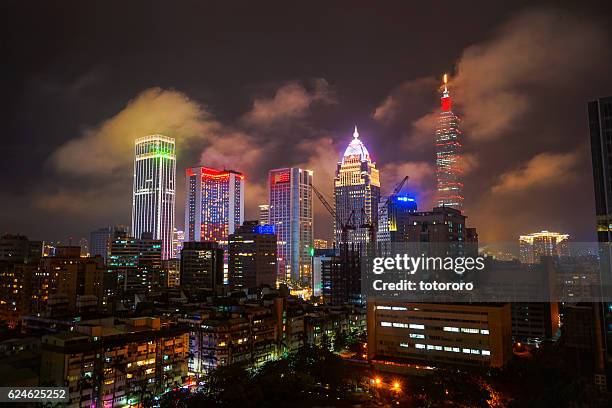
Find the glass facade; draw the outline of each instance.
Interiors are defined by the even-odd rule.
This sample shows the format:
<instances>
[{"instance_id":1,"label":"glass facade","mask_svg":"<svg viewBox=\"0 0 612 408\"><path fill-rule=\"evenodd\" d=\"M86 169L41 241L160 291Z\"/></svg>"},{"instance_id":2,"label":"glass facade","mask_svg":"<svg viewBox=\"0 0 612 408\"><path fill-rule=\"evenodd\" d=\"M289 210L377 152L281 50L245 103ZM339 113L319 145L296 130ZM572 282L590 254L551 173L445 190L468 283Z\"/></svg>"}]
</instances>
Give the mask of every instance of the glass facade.
<instances>
[{"instance_id":1,"label":"glass facade","mask_svg":"<svg viewBox=\"0 0 612 408\"><path fill-rule=\"evenodd\" d=\"M275 227L277 239L278 275L279 282L291 280L296 281L309 282L311 278L311 263L310 250L313 246L313 219L312 196L312 171L298 168L273 169L269 173L269 223Z\"/></svg>"}]
</instances>

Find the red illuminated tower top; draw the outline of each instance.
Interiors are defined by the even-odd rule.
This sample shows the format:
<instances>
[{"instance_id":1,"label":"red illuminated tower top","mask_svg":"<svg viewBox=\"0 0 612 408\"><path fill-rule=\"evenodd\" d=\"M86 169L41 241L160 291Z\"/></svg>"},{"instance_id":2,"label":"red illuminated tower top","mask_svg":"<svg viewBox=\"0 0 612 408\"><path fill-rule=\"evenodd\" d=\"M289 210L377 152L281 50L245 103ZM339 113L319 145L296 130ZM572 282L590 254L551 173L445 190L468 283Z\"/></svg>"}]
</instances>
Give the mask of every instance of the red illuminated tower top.
<instances>
[{"instance_id":1,"label":"red illuminated tower top","mask_svg":"<svg viewBox=\"0 0 612 408\"><path fill-rule=\"evenodd\" d=\"M447 87L448 77L445 73L443 80L444 84L443 92L441 98L441 108L438 116L435 133L436 141L436 165L437 187L437 206L443 206L450 207L461 210L463 206L463 180L461 131L459 127L460 119L452 110L451 98Z\"/></svg>"},{"instance_id":2,"label":"red illuminated tower top","mask_svg":"<svg viewBox=\"0 0 612 408\"><path fill-rule=\"evenodd\" d=\"M447 86L448 78L447 74L444 74L443 80L444 84L444 89L443 94L441 98L441 110L444 111L451 111L452 105L451 99Z\"/></svg>"}]
</instances>

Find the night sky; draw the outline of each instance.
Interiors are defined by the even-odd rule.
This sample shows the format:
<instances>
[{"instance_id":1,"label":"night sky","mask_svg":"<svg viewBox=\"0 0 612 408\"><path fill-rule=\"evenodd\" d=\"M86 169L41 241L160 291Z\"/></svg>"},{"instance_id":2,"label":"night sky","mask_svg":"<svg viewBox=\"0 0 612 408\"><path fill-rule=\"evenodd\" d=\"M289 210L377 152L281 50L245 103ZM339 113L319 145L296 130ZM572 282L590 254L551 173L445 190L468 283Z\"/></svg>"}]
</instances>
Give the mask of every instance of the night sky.
<instances>
[{"instance_id":1,"label":"night sky","mask_svg":"<svg viewBox=\"0 0 612 408\"><path fill-rule=\"evenodd\" d=\"M1 5L3 63L2 68L2 136L0 232L22 233L33 239L62 240L89 236L89 231L110 224L130 224L134 138L154 132L176 137L178 145L176 226L183 228L184 168L197 164L243 171L247 178L247 218L257 218L257 205L266 202L266 175L269 168L300 165L315 170L314 182L331 200L334 166L350 140L355 123L382 173L383 191L388 192L405 174L411 177L408 190L418 198L420 210L431 209L434 183L434 119L441 75L451 74L450 91L462 120L466 158L466 212L482 242L515 241L518 234L544 229L568 233L577 241L594 240L594 205L586 111L586 101L612 94L612 2L512 2L470 1L299 2L5 1ZM315 215L315 237L331 237L331 219L318 204Z\"/></svg>"}]
</instances>

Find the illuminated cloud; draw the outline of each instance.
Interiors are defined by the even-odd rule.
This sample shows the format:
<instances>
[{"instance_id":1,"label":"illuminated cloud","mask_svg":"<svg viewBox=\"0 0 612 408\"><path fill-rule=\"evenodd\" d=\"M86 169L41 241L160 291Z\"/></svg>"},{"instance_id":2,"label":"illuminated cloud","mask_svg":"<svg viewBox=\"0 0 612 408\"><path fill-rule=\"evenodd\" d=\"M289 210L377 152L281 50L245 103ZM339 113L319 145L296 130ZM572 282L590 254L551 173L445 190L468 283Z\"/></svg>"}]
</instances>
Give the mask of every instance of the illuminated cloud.
<instances>
[{"instance_id":1,"label":"illuminated cloud","mask_svg":"<svg viewBox=\"0 0 612 408\"><path fill-rule=\"evenodd\" d=\"M574 178L574 168L578 160L578 155L575 153L557 154L549 153L543 153L534 157L519 168L502 174L499 178L499 180L492 188L492 192L496 194L520 192L533 188L542 186L549 187L567 183L569 180Z\"/></svg>"},{"instance_id":2,"label":"illuminated cloud","mask_svg":"<svg viewBox=\"0 0 612 408\"><path fill-rule=\"evenodd\" d=\"M222 169L230 169L239 171L249 174L257 168L260 164L266 147L265 143L257 140L254 137L243 132L226 129L218 125L215 130L215 139L207 146L203 150L200 157L200 164L210 167Z\"/></svg>"},{"instance_id":3,"label":"illuminated cloud","mask_svg":"<svg viewBox=\"0 0 612 408\"><path fill-rule=\"evenodd\" d=\"M533 89L553 90L566 89L577 84L581 78L587 78L601 66L601 61L592 58L604 49L609 49L609 42L605 31L593 21L581 19L563 11L552 9L531 9L517 15L501 27L490 40L473 45L465 49L456 64L456 76L451 76L449 86L454 103L463 120L462 125L466 138L479 141L496 139L513 130L516 123L534 106ZM411 117L415 101L421 103L424 98L431 101L429 112L411 120L409 141L418 147L432 135L439 99L430 95L439 86L440 80L427 77L407 81L391 91L389 95L374 111L373 118L382 124L389 125Z\"/></svg>"},{"instance_id":4,"label":"illuminated cloud","mask_svg":"<svg viewBox=\"0 0 612 408\"><path fill-rule=\"evenodd\" d=\"M504 25L491 40L471 46L465 50L457 64L457 74L450 84L458 109L462 113L467 137L474 140L488 140L498 138L508 131L527 113L534 103L529 90L535 88L554 90L575 86L578 78L588 78L600 64L592 58L609 47L606 33L594 21L581 19L563 11L548 9L537 9L521 13Z\"/></svg>"},{"instance_id":5,"label":"illuminated cloud","mask_svg":"<svg viewBox=\"0 0 612 408\"><path fill-rule=\"evenodd\" d=\"M258 98L254 99L251 110L244 115L244 121L249 124L256 125L269 125L282 120L301 118L307 113L313 104L317 103L326 104L335 103L334 97L329 85L325 79L317 79L313 81L311 89L307 89L299 82L295 81L287 83L280 87L276 90L274 96L267 98Z\"/></svg>"},{"instance_id":6,"label":"illuminated cloud","mask_svg":"<svg viewBox=\"0 0 612 408\"><path fill-rule=\"evenodd\" d=\"M133 161L134 140L144 135L158 133L177 138L179 148L186 145L185 141L200 137L206 137L208 128L212 127L207 114L198 103L194 102L181 92L156 88L152 88L144 91L128 103L124 109L95 128L89 129L81 136L73 139L58 148L50 158L51 165L61 173L82 176L108 176L118 171L123 172Z\"/></svg>"},{"instance_id":7,"label":"illuminated cloud","mask_svg":"<svg viewBox=\"0 0 612 408\"><path fill-rule=\"evenodd\" d=\"M376 121L385 124L389 124L396 120L403 118L411 109L414 104L420 104L432 95L437 85L436 79L431 77L427 77L405 82L392 91L386 99L374 110L373 117Z\"/></svg>"}]
</instances>

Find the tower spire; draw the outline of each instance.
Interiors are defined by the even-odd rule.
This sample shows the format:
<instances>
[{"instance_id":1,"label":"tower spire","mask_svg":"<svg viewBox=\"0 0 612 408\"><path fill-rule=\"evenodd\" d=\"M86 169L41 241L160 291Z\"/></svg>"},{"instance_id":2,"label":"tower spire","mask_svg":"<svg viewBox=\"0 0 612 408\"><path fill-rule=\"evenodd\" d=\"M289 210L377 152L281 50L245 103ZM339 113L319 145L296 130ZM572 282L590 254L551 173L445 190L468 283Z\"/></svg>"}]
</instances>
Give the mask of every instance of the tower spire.
<instances>
[{"instance_id":1,"label":"tower spire","mask_svg":"<svg viewBox=\"0 0 612 408\"><path fill-rule=\"evenodd\" d=\"M449 92L447 87L448 79L448 75L445 73L443 77L444 89L443 93L444 97L449 97Z\"/></svg>"},{"instance_id":2,"label":"tower spire","mask_svg":"<svg viewBox=\"0 0 612 408\"><path fill-rule=\"evenodd\" d=\"M353 135L354 139L358 139L359 137L359 135L358 130L356 124L355 126Z\"/></svg>"},{"instance_id":3,"label":"tower spire","mask_svg":"<svg viewBox=\"0 0 612 408\"><path fill-rule=\"evenodd\" d=\"M444 88L443 93L441 99L441 107L442 111L449 111L451 110L451 106L452 104L450 94L447 86L448 80L448 75L444 73L443 78L443 82Z\"/></svg>"}]
</instances>

